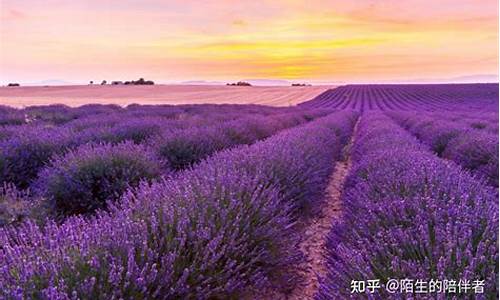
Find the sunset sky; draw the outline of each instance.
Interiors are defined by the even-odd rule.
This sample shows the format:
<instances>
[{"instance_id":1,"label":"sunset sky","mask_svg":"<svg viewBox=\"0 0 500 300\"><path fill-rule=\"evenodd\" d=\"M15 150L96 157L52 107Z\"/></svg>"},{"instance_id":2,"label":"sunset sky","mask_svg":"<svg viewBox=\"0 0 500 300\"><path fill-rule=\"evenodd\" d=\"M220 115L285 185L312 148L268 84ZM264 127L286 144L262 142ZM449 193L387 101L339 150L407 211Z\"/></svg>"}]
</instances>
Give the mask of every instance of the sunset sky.
<instances>
[{"instance_id":1,"label":"sunset sky","mask_svg":"<svg viewBox=\"0 0 500 300\"><path fill-rule=\"evenodd\" d=\"M376 82L420 79L429 80L484 74L498 75L498 3L493 0L390 0L386 1L344 0L295 0L207 1L175 0L107 0L0 0L0 82L35 82L50 79L57 79L73 82L132 79L142 77L162 82L193 80L207 80L220 81L259 78L302 80L314 82Z\"/></svg>"}]
</instances>

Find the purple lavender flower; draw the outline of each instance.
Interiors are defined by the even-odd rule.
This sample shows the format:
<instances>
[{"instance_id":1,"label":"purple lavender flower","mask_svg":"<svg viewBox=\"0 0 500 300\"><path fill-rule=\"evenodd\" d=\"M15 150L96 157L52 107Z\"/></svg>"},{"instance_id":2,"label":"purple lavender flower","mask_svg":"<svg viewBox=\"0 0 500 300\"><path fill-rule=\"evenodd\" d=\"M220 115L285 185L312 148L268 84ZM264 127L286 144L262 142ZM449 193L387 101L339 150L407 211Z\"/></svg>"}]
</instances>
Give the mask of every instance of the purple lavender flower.
<instances>
[{"instance_id":1,"label":"purple lavender flower","mask_svg":"<svg viewBox=\"0 0 500 300\"><path fill-rule=\"evenodd\" d=\"M55 157L41 172L38 180L35 185L41 194L46 198L55 214L66 215L91 212L96 209L105 207L106 201L117 199L128 188L138 185L141 180L151 180L159 176L164 172L161 161L146 147L127 142L115 145L107 144L98 145L90 144L84 145L61 156Z\"/></svg>"},{"instance_id":2,"label":"purple lavender flower","mask_svg":"<svg viewBox=\"0 0 500 300\"><path fill-rule=\"evenodd\" d=\"M350 284L352 280L380 279L383 285L390 278L402 279L406 278L427 280L456 278L486 280L486 297L494 297L497 293L498 269L498 208L496 192L471 176L455 164L444 161L431 153L419 144L417 140L384 116L377 114L367 114L362 117L353 150L354 166L347 180L343 194L343 217L333 221L333 227L328 237L328 274L323 278L317 299L331 299L351 297ZM400 298L402 294L388 294L382 287L372 298Z\"/></svg>"},{"instance_id":3,"label":"purple lavender flower","mask_svg":"<svg viewBox=\"0 0 500 300\"><path fill-rule=\"evenodd\" d=\"M71 217L61 224L50 222L41 227L29 221L17 227L0 229L0 295L7 297L45 298L50 297L87 297L95 299L124 298L235 298L250 285L261 287L272 282L283 280L283 270L298 261L299 255L289 244L294 244L293 221L301 215L300 208L313 205L319 199L335 160L340 157L340 138L353 128L357 114L347 112L333 114L304 125L289 129L252 145L245 145L217 153L192 168L150 184L143 182L135 189L128 191L121 201L111 204L108 212L100 211L91 218ZM83 155L86 151L74 151Z\"/></svg>"}]
</instances>

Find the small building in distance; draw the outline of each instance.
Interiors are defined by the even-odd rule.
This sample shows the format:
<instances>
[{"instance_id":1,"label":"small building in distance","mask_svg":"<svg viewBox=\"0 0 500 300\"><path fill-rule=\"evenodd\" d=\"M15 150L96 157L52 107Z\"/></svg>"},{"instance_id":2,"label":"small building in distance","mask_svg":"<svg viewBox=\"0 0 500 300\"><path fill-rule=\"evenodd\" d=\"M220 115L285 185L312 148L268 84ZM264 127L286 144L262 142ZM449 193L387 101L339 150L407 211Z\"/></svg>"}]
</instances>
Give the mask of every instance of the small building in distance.
<instances>
[{"instance_id":1,"label":"small building in distance","mask_svg":"<svg viewBox=\"0 0 500 300\"><path fill-rule=\"evenodd\" d=\"M21 85L18 83L8 83L8 85L6 86L11 87L18 87Z\"/></svg>"}]
</instances>

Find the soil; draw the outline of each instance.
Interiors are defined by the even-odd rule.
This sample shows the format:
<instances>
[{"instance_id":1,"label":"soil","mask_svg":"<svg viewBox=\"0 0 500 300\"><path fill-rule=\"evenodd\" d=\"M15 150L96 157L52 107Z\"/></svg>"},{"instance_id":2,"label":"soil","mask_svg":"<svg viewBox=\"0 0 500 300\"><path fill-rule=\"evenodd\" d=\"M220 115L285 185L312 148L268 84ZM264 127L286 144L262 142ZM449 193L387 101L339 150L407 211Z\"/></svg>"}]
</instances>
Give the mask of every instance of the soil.
<instances>
[{"instance_id":1,"label":"soil","mask_svg":"<svg viewBox=\"0 0 500 300\"><path fill-rule=\"evenodd\" d=\"M298 300L313 299L319 287L319 278L326 275L326 238L332 227L332 221L340 216L342 204L341 203L341 197L345 180L352 166L350 151L356 133L357 123L351 139L344 149L344 159L336 162L335 169L330 178L329 184L327 188L327 196L319 213L298 226L304 238L299 244L299 248L305 258L303 262L296 267L296 271L301 278L298 284L293 288L291 292L286 294L282 292L273 290L262 291L255 293L248 299L291 300Z\"/></svg>"}]
</instances>

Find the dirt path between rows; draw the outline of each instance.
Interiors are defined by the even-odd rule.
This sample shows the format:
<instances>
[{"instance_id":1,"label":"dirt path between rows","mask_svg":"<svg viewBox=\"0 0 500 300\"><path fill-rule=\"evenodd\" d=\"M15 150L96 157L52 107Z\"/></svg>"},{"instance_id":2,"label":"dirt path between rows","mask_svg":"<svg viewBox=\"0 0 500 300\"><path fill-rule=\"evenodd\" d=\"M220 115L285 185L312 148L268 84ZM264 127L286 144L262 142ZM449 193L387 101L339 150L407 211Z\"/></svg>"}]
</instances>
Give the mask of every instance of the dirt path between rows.
<instances>
[{"instance_id":1,"label":"dirt path between rows","mask_svg":"<svg viewBox=\"0 0 500 300\"><path fill-rule=\"evenodd\" d=\"M329 180L329 184L327 188L327 196L319 213L299 226L304 237L305 237L298 245L305 258L303 263L299 264L295 269L297 273L302 279L287 295L277 291L262 291L253 295L252 299L275 300L300 300L313 299L319 287L319 278L325 275L327 271L325 255L326 249L326 238L331 229L333 219L340 216L341 208L341 196L346 177L351 169L351 148L353 144L359 122L359 118L354 129L350 140L343 150L344 155L344 159L336 162L335 169Z\"/></svg>"},{"instance_id":2,"label":"dirt path between rows","mask_svg":"<svg viewBox=\"0 0 500 300\"><path fill-rule=\"evenodd\" d=\"M320 213L311 219L309 221L304 231L305 237L303 241L299 244L300 249L305 257L305 262L298 266L299 274L303 279L301 283L295 287L289 295L284 299L291 300L313 299L319 287L319 278L325 275L327 271L325 255L326 249L326 238L331 229L333 219L340 216L341 208L341 197L345 180L351 168L352 163L350 154L359 121L359 119L355 126L350 140L344 149L344 159L340 161L336 162L335 169L330 178L330 182L327 188L327 196Z\"/></svg>"},{"instance_id":3,"label":"dirt path between rows","mask_svg":"<svg viewBox=\"0 0 500 300\"><path fill-rule=\"evenodd\" d=\"M328 197L320 214L310 221L309 226L304 230L305 238L298 246L305 257L305 261L298 266L299 274L304 280L285 298L293 300L313 299L314 295L318 289L319 285L318 278L326 274L326 267L324 255L326 250L325 248L326 238L331 229L332 220L340 215L341 207L340 198L344 181L350 167L350 161L346 161L337 163L335 172L331 175L331 184L327 187Z\"/></svg>"}]
</instances>

